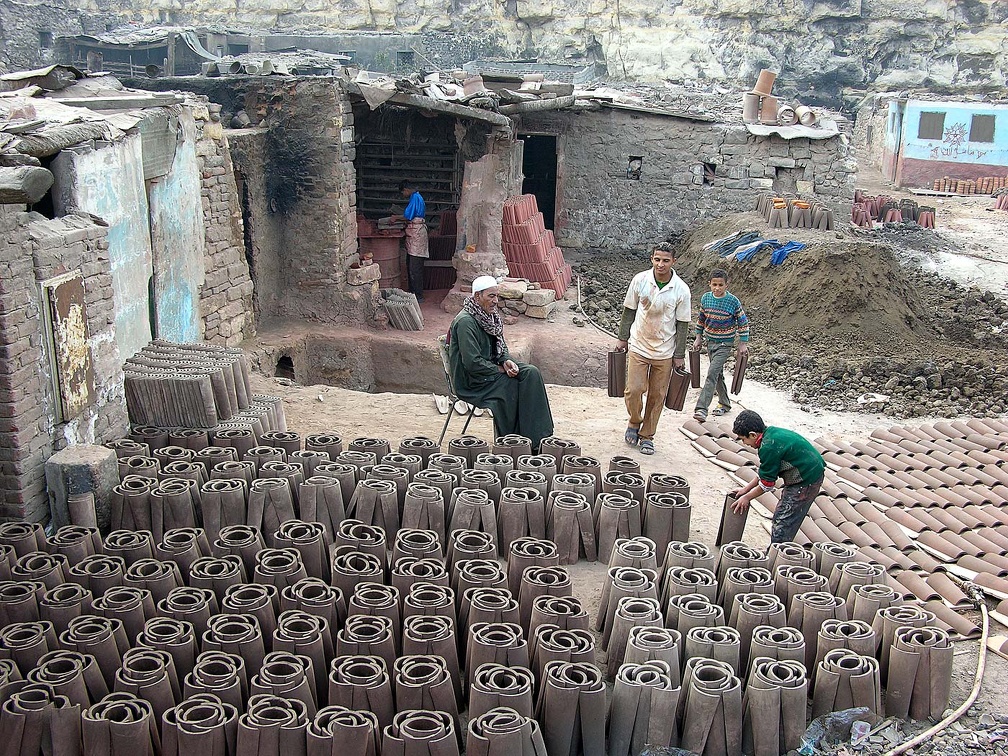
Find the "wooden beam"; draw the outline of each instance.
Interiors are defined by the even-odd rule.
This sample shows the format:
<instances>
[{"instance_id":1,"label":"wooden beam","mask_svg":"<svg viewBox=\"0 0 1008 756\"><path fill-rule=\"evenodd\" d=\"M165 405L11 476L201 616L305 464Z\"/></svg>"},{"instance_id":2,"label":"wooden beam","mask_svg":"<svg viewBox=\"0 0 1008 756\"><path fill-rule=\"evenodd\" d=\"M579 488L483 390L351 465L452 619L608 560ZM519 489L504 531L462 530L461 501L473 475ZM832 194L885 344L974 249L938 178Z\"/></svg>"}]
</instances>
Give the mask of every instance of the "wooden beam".
<instances>
[{"instance_id":1,"label":"wooden beam","mask_svg":"<svg viewBox=\"0 0 1008 756\"><path fill-rule=\"evenodd\" d=\"M382 104L391 103L451 115L461 118L486 122L501 127L508 128L512 125L509 118L499 113L471 107L461 104L413 94L398 92ZM349 82L347 86L349 92L360 96L360 90L355 82Z\"/></svg>"},{"instance_id":2,"label":"wooden beam","mask_svg":"<svg viewBox=\"0 0 1008 756\"><path fill-rule=\"evenodd\" d=\"M44 197L54 182L54 176L50 171L44 168L35 166L19 166L15 167L0 167L0 204L34 204Z\"/></svg>"}]
</instances>

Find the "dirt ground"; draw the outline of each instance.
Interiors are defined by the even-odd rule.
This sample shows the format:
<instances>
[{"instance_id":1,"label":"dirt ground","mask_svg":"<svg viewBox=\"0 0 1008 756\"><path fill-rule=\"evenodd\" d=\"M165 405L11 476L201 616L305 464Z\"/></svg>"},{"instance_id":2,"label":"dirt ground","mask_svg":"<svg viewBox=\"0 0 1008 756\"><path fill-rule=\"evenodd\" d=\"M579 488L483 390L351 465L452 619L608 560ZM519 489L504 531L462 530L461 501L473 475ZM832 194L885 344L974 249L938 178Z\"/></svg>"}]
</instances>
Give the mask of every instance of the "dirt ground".
<instances>
[{"instance_id":1,"label":"dirt ground","mask_svg":"<svg viewBox=\"0 0 1008 756\"><path fill-rule=\"evenodd\" d=\"M640 460L643 474L659 471L686 476L691 485L692 515L691 538L709 543L714 541L725 493L736 486L726 471L705 460L677 429L689 414L665 412L656 438L657 454L646 458L622 444L626 415L622 400L609 398L605 391L605 351L612 349L613 339L584 323L572 306L578 294L574 287L548 322L522 318L505 330L513 352L532 356L552 382L549 391L557 435L578 440L584 453L606 461L616 454L631 454ZM991 213L992 199L984 197L946 199L913 197L867 177L859 183L868 192L910 197L938 207L938 232L922 242L915 231L903 245L898 236L892 243L904 262L1008 299L1008 213ZM823 296L844 312L836 325L848 330L857 349L871 341L875 352L892 346L892 340L913 332L933 303L916 296L894 262L869 257L864 265L850 267L860 296L850 302L850 281L833 281L836 260L874 254L876 247L858 231L843 229L827 241L834 248L813 271L809 286L819 286ZM289 427L302 433L335 432L347 440L366 435L388 438L394 448L401 438L419 435L438 438L444 422L430 394L364 393L327 386L290 385L259 373L252 379L255 390L283 397ZM860 414L831 411L820 404L793 401L794 394L748 378L735 409L754 408L772 422L790 427L812 438L863 439L872 429L904 422L933 422L939 416L923 412L911 421L863 410ZM950 756L979 751L1004 753L1000 746L974 740L978 718L985 713L1008 718L1008 662L989 653L981 696L959 727L916 750ZM250 348L254 361L268 372L277 350L308 333L330 338L362 337L348 329L285 322L261 327L257 345ZM425 330L415 333L390 332L381 336L434 352L434 337L446 330L452 316L438 310L433 291L424 306ZM963 701L971 688L978 655L977 641L957 641L951 707ZM592 617L597 613L604 566L582 562L570 567L576 594ZM768 521L753 513L745 533L745 541L764 548L769 544ZM468 432L492 442L492 422L486 416L473 420ZM783 306L791 283L774 289L766 311ZM759 221L755 214L744 214L726 222L727 229L746 227ZM856 334L871 331L881 313L892 329L859 340ZM462 419L453 418L446 439L461 434ZM922 730L925 724L903 726L904 736ZM831 348L842 356L847 348L840 339ZM1008 632L992 620L991 634ZM644 259L638 249L631 266Z\"/></svg>"}]
</instances>

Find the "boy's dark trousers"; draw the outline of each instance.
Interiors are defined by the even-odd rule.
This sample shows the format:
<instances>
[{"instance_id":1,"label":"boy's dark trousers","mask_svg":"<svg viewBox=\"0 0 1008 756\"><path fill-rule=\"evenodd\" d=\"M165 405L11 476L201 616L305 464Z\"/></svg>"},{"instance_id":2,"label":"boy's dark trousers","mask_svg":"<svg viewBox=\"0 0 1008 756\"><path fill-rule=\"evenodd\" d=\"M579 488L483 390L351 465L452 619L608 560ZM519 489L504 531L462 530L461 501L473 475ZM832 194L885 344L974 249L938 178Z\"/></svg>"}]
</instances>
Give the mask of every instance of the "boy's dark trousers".
<instances>
[{"instance_id":1,"label":"boy's dark trousers","mask_svg":"<svg viewBox=\"0 0 1008 756\"><path fill-rule=\"evenodd\" d=\"M783 487L780 501L773 516L771 531L771 543L785 543L793 541L799 530L800 526L821 488L823 481L823 476L811 483L800 483Z\"/></svg>"},{"instance_id":2,"label":"boy's dark trousers","mask_svg":"<svg viewBox=\"0 0 1008 756\"><path fill-rule=\"evenodd\" d=\"M407 254L407 266L408 290L412 293L416 295L418 301L423 301L424 287L424 270L425 258L414 255Z\"/></svg>"},{"instance_id":3,"label":"boy's dark trousers","mask_svg":"<svg viewBox=\"0 0 1008 756\"><path fill-rule=\"evenodd\" d=\"M695 411L706 416L715 391L718 395L719 403L727 409L732 407L724 377L724 366L734 350L734 342L717 342L708 340L707 346L710 365L708 374L697 400Z\"/></svg>"}]
</instances>

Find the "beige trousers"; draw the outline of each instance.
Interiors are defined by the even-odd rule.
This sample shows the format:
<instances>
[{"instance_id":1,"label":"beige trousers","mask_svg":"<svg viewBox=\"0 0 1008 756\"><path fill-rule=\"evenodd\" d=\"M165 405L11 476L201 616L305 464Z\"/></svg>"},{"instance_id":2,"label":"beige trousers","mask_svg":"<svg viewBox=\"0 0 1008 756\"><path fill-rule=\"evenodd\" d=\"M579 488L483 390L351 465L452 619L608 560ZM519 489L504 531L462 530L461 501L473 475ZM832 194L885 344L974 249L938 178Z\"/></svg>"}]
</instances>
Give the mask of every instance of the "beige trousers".
<instances>
[{"instance_id":1,"label":"beige trousers","mask_svg":"<svg viewBox=\"0 0 1008 756\"><path fill-rule=\"evenodd\" d=\"M627 382L624 397L629 416L629 427L639 429L639 439L653 439L662 410L673 370L673 358L661 359L649 359L631 351L628 355ZM647 398L645 405L644 398L645 393Z\"/></svg>"}]
</instances>

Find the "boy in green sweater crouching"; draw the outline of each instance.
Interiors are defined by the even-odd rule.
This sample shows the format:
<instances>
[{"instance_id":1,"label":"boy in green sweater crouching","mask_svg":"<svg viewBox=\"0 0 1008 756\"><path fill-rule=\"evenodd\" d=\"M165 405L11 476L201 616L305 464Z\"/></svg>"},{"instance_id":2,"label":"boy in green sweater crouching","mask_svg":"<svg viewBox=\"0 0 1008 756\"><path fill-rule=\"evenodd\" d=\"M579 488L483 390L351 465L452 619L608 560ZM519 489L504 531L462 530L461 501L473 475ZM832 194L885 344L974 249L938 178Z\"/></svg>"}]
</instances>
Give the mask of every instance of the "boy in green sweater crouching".
<instances>
[{"instance_id":1,"label":"boy in green sweater crouching","mask_svg":"<svg viewBox=\"0 0 1008 756\"><path fill-rule=\"evenodd\" d=\"M727 273L722 269L714 269L710 277L710 291L703 294L701 298L693 350L697 351L701 348L702 340L706 336L710 365L708 374L695 406L694 419L703 423L707 418L708 409L716 391L719 402L712 414L719 417L730 411L731 405L724 377L724 366L734 350L736 335L739 340L738 350L743 353L748 349L749 333L749 321L738 298L727 290Z\"/></svg>"},{"instance_id":2,"label":"boy in green sweater crouching","mask_svg":"<svg viewBox=\"0 0 1008 756\"><path fill-rule=\"evenodd\" d=\"M757 478L742 488L732 492L735 502L732 510L739 515L748 508L752 500L764 492L772 490L778 477L782 478L784 483L780 499L772 520L771 543L783 543L793 541L823 482L825 463L820 453L802 435L790 430L766 425L760 416L752 410L743 410L735 420L732 429L739 442L757 451L760 463Z\"/></svg>"}]
</instances>

